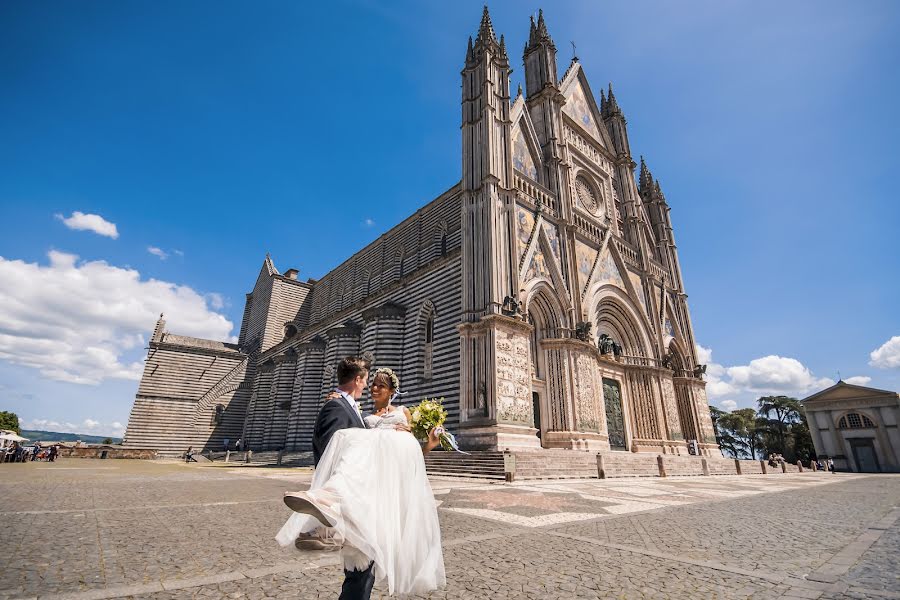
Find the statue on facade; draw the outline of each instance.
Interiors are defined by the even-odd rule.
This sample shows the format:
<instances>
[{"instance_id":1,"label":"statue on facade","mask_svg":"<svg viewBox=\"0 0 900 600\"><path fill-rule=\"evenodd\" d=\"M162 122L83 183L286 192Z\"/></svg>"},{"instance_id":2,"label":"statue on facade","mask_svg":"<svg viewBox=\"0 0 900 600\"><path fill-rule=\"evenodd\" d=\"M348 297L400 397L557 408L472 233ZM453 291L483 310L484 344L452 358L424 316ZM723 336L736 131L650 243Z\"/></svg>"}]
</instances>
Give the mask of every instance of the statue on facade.
<instances>
[{"instance_id":1,"label":"statue on facade","mask_svg":"<svg viewBox=\"0 0 900 600\"><path fill-rule=\"evenodd\" d=\"M599 336L598 345L599 350L602 355L606 355L612 353L617 359L622 353L622 347L612 338L607 334L604 333Z\"/></svg>"},{"instance_id":2,"label":"statue on facade","mask_svg":"<svg viewBox=\"0 0 900 600\"><path fill-rule=\"evenodd\" d=\"M501 313L505 316L522 319L524 316L522 309L522 303L516 298L508 294L504 299L501 309Z\"/></svg>"},{"instance_id":3,"label":"statue on facade","mask_svg":"<svg viewBox=\"0 0 900 600\"><path fill-rule=\"evenodd\" d=\"M591 335L592 323L588 321L583 321L576 324L575 332L575 336L577 340L584 341L588 341Z\"/></svg>"},{"instance_id":4,"label":"statue on facade","mask_svg":"<svg viewBox=\"0 0 900 600\"><path fill-rule=\"evenodd\" d=\"M706 373L707 367L706 363L701 365L696 365L693 370L693 375L695 378L702 379L702 376Z\"/></svg>"}]
</instances>

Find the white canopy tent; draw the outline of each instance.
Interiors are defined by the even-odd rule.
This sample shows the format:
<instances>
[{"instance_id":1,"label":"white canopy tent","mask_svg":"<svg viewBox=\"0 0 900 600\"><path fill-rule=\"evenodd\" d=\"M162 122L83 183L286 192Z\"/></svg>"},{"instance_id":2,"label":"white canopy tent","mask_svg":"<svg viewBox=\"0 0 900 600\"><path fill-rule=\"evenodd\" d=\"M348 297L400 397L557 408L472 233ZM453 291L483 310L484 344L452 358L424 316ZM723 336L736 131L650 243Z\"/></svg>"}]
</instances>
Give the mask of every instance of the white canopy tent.
<instances>
[{"instance_id":1,"label":"white canopy tent","mask_svg":"<svg viewBox=\"0 0 900 600\"><path fill-rule=\"evenodd\" d=\"M29 439L18 435L13 432L4 432L0 434L0 440L12 441L19 442L30 441Z\"/></svg>"}]
</instances>

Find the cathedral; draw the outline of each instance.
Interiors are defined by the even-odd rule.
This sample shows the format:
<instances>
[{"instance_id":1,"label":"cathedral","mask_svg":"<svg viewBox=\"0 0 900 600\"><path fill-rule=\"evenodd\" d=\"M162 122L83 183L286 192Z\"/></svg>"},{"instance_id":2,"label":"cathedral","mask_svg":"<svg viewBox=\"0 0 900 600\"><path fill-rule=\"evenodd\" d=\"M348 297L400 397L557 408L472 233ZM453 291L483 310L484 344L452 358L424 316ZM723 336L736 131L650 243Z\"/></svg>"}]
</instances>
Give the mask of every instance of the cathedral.
<instances>
[{"instance_id":1,"label":"cathedral","mask_svg":"<svg viewBox=\"0 0 900 600\"><path fill-rule=\"evenodd\" d=\"M123 444L180 454L189 446L219 450L227 440L254 450L310 450L313 422L325 395L335 386L335 366L343 356L364 353L401 376L404 404L441 396L450 416L447 425L465 449L527 451L555 449L718 455L703 379L704 365L699 365L668 201L642 157L637 165L629 143L626 120L611 86L595 95L577 58L558 77L556 50L542 15L532 20L524 55L524 88L510 94L510 60L503 36L497 37L486 7L476 37L469 38L461 73L462 179L319 280L299 280L295 269L279 270L267 255L246 302L237 343L191 338L167 331L162 315L155 328Z\"/></svg>"}]
</instances>

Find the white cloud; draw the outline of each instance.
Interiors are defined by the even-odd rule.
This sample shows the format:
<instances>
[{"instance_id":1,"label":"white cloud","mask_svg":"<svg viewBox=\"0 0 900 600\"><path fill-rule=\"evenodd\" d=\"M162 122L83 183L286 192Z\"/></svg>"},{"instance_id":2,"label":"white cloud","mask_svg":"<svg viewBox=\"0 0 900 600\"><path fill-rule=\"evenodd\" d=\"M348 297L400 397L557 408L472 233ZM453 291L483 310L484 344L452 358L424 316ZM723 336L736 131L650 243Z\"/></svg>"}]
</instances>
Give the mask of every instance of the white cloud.
<instances>
[{"instance_id":1,"label":"white cloud","mask_svg":"<svg viewBox=\"0 0 900 600\"><path fill-rule=\"evenodd\" d=\"M156 256L162 260L166 260L169 255L163 250L157 247L153 246L149 246L147 249L148 252L153 255Z\"/></svg>"},{"instance_id":2,"label":"white cloud","mask_svg":"<svg viewBox=\"0 0 900 600\"><path fill-rule=\"evenodd\" d=\"M770 355L752 360L748 365L729 367L725 370L731 380L731 384L741 389L753 391L778 393L799 392L804 392L833 385L833 380L826 378L817 378L801 363L797 359Z\"/></svg>"},{"instance_id":3,"label":"white cloud","mask_svg":"<svg viewBox=\"0 0 900 600\"><path fill-rule=\"evenodd\" d=\"M67 218L60 214L56 214L55 217L60 220L69 228L75 230L84 230L91 231L99 235L117 239L119 236L116 225L95 214L86 214L79 211L74 211L71 216Z\"/></svg>"},{"instance_id":4,"label":"white cloud","mask_svg":"<svg viewBox=\"0 0 900 600\"><path fill-rule=\"evenodd\" d=\"M183 251L178 249L174 249L172 252L176 255L180 257L184 257L184 253Z\"/></svg>"},{"instance_id":5,"label":"white cloud","mask_svg":"<svg viewBox=\"0 0 900 600\"><path fill-rule=\"evenodd\" d=\"M818 378L806 367L796 359L771 355L751 360L747 365L725 366L714 362L711 349L703 347L698 344L695 350L699 362L706 365L707 395L712 398L740 394L800 394L827 388L835 383L830 378Z\"/></svg>"},{"instance_id":6,"label":"white cloud","mask_svg":"<svg viewBox=\"0 0 900 600\"><path fill-rule=\"evenodd\" d=\"M37 418L35 419L24 419L20 421L20 428L27 430L49 431L53 432L115 437L123 438L125 427L121 422L104 423L87 417L81 424L67 421L62 422L53 420Z\"/></svg>"},{"instance_id":7,"label":"white cloud","mask_svg":"<svg viewBox=\"0 0 900 600\"><path fill-rule=\"evenodd\" d=\"M871 377L865 376L854 376L843 380L845 381L843 382L855 385L865 386L871 381Z\"/></svg>"},{"instance_id":8,"label":"white cloud","mask_svg":"<svg viewBox=\"0 0 900 600\"><path fill-rule=\"evenodd\" d=\"M209 303L212 309L216 310L220 310L225 307L225 302L224 298L221 294L213 292L214 293L209 293L205 296Z\"/></svg>"},{"instance_id":9,"label":"white cloud","mask_svg":"<svg viewBox=\"0 0 900 600\"><path fill-rule=\"evenodd\" d=\"M879 368L883 369L900 368L900 336L893 336L881 346L870 353L870 365Z\"/></svg>"},{"instance_id":10,"label":"white cloud","mask_svg":"<svg viewBox=\"0 0 900 600\"><path fill-rule=\"evenodd\" d=\"M375 225L375 221L371 218L366 218L363 223L366 227L372 227Z\"/></svg>"},{"instance_id":11,"label":"white cloud","mask_svg":"<svg viewBox=\"0 0 900 600\"><path fill-rule=\"evenodd\" d=\"M167 328L185 335L221 340L228 339L233 326L223 315L216 313L208 298L187 286L152 279L142 280L138 270L113 266L104 261L78 262L78 256L51 250L48 265L0 258L0 359L37 369L46 377L61 381L94 385L108 378L138 380L142 372L142 362L123 363L123 355L129 351L139 351L145 344L160 313L166 313Z\"/></svg>"},{"instance_id":12,"label":"white cloud","mask_svg":"<svg viewBox=\"0 0 900 600\"><path fill-rule=\"evenodd\" d=\"M730 411L734 411L737 407L737 402L733 400L724 400L719 403L725 410Z\"/></svg>"}]
</instances>

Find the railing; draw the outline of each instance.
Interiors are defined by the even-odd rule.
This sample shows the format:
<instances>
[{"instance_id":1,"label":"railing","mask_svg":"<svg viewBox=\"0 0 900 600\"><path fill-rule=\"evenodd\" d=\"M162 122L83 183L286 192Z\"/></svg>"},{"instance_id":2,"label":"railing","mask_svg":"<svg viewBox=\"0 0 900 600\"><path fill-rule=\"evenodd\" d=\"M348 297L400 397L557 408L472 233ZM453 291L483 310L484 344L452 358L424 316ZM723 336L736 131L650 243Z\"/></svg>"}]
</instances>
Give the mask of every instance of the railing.
<instances>
[{"instance_id":1,"label":"railing","mask_svg":"<svg viewBox=\"0 0 900 600\"><path fill-rule=\"evenodd\" d=\"M554 196L547 190L531 182L527 181L518 175L515 175L515 186L526 200L535 206L542 205L542 210L553 216L557 216L557 202Z\"/></svg>"},{"instance_id":2,"label":"railing","mask_svg":"<svg viewBox=\"0 0 900 600\"><path fill-rule=\"evenodd\" d=\"M579 151L593 162L607 171L611 171L611 165L603 156L594 145L569 126L567 124L564 129L566 141L570 143Z\"/></svg>"},{"instance_id":3,"label":"railing","mask_svg":"<svg viewBox=\"0 0 900 600\"><path fill-rule=\"evenodd\" d=\"M604 238L606 229L600 226L595 224L576 213L575 218L576 226L581 233L597 242L602 242L603 238Z\"/></svg>"},{"instance_id":4,"label":"railing","mask_svg":"<svg viewBox=\"0 0 900 600\"><path fill-rule=\"evenodd\" d=\"M619 253L625 262L639 270L641 269L641 264L638 251L625 241L620 239L614 238L614 242Z\"/></svg>"},{"instance_id":5,"label":"railing","mask_svg":"<svg viewBox=\"0 0 900 600\"><path fill-rule=\"evenodd\" d=\"M659 263L654 260L649 261L650 271L651 275L660 280L664 279L668 279L668 272L666 268Z\"/></svg>"}]
</instances>

